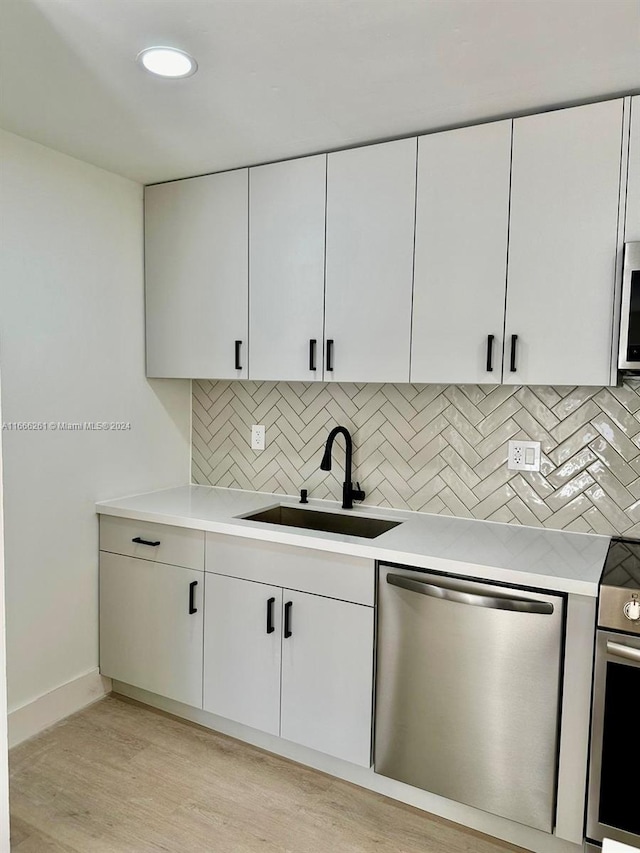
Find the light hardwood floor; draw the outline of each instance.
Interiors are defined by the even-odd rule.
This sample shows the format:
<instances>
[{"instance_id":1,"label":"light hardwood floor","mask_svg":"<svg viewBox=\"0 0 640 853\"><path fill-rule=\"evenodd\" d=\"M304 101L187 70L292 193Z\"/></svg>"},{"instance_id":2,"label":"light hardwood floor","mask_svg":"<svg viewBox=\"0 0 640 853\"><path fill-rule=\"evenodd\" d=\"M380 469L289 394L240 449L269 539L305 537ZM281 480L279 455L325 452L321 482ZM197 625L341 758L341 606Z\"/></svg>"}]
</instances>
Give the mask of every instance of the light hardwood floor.
<instances>
[{"instance_id":1,"label":"light hardwood floor","mask_svg":"<svg viewBox=\"0 0 640 853\"><path fill-rule=\"evenodd\" d=\"M506 853L517 849L350 784L141 705L111 695L10 752L12 852L19 853L198 853L444 853Z\"/></svg>"}]
</instances>

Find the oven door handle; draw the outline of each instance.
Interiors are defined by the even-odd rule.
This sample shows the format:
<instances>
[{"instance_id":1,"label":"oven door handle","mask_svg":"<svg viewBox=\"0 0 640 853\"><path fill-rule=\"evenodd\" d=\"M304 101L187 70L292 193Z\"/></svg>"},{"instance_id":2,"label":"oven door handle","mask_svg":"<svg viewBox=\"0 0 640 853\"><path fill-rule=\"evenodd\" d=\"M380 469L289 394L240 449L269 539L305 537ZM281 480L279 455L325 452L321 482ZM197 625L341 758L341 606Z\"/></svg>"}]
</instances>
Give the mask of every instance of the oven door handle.
<instances>
[{"instance_id":1,"label":"oven door handle","mask_svg":"<svg viewBox=\"0 0 640 853\"><path fill-rule=\"evenodd\" d=\"M640 649L627 646L623 644L608 640L606 644L607 653L631 661L640 663Z\"/></svg>"}]
</instances>

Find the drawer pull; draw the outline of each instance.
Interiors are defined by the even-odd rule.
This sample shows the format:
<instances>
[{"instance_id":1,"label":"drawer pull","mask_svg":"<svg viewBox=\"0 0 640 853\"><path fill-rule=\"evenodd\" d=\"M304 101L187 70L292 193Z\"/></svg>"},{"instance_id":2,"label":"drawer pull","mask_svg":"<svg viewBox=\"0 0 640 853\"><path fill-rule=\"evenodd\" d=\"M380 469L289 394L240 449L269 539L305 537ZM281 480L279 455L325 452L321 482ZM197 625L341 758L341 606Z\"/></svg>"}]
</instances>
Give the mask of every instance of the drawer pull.
<instances>
[{"instance_id":1,"label":"drawer pull","mask_svg":"<svg viewBox=\"0 0 640 853\"><path fill-rule=\"evenodd\" d=\"M274 632L275 628L273 624L273 606L275 603L275 597L270 597L267 602L267 622L266 633L269 634Z\"/></svg>"},{"instance_id":2,"label":"drawer pull","mask_svg":"<svg viewBox=\"0 0 640 853\"><path fill-rule=\"evenodd\" d=\"M136 544L140 544L152 547L157 547L162 543L159 541L153 541L145 540L140 537L136 537L132 539L132 542Z\"/></svg>"},{"instance_id":3,"label":"drawer pull","mask_svg":"<svg viewBox=\"0 0 640 853\"><path fill-rule=\"evenodd\" d=\"M189 585L189 611L188 611L190 615L194 614L198 612L195 606L195 588L198 584L198 581L192 581Z\"/></svg>"}]
</instances>

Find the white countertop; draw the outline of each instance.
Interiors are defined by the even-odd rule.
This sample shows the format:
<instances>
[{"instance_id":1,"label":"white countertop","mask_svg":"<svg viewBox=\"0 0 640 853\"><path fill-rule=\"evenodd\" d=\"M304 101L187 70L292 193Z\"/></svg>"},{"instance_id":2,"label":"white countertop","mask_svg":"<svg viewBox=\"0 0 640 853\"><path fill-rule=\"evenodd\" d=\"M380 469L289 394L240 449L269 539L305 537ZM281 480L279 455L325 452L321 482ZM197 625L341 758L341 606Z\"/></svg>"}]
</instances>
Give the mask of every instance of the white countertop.
<instances>
[{"instance_id":1,"label":"white countertop","mask_svg":"<svg viewBox=\"0 0 640 853\"><path fill-rule=\"evenodd\" d=\"M606 536L560 531L428 514L361 506L343 512L403 521L400 525L373 539L301 529L251 521L237 517L279 504L298 505L295 497L204 486L187 485L96 503L98 513L184 527L403 564L459 575L595 597L610 539ZM339 502L310 500L307 508L342 512Z\"/></svg>"}]
</instances>

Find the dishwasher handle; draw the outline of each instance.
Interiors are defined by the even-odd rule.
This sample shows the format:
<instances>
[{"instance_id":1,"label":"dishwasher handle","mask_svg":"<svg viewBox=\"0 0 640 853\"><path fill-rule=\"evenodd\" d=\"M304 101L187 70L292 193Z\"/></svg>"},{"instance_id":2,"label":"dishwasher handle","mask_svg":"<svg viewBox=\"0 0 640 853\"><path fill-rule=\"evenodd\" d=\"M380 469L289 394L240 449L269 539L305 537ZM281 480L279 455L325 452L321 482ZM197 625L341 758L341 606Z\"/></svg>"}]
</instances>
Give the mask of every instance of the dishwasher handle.
<instances>
[{"instance_id":1,"label":"dishwasher handle","mask_svg":"<svg viewBox=\"0 0 640 853\"><path fill-rule=\"evenodd\" d=\"M486 608L549 615L555 611L552 603L548 602L516 597L488 596L481 594L452 589L417 580L400 575L389 573L386 579L389 584L417 593L458 603Z\"/></svg>"}]
</instances>

